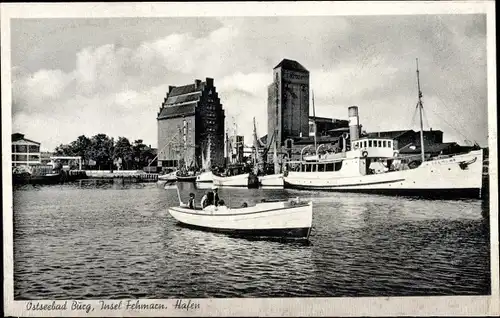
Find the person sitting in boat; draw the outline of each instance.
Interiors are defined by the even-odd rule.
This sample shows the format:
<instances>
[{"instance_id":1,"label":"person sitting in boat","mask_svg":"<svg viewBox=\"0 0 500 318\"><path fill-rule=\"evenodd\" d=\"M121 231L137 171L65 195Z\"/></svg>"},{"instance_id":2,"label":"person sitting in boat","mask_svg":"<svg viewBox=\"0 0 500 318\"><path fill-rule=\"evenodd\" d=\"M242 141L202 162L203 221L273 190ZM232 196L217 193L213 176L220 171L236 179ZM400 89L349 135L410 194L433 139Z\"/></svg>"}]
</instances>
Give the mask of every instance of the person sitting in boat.
<instances>
[{"instance_id":1,"label":"person sitting in boat","mask_svg":"<svg viewBox=\"0 0 500 318\"><path fill-rule=\"evenodd\" d=\"M213 193L213 201L216 207L217 206L219 205L219 201L223 201L219 199L218 190L218 189L215 185L212 189Z\"/></svg>"},{"instance_id":2,"label":"person sitting in boat","mask_svg":"<svg viewBox=\"0 0 500 318\"><path fill-rule=\"evenodd\" d=\"M213 193L211 191L207 191L203 197L202 197L201 201L201 205L202 209L203 209L212 204L214 203L211 203L213 199Z\"/></svg>"},{"instance_id":3,"label":"person sitting in boat","mask_svg":"<svg viewBox=\"0 0 500 318\"><path fill-rule=\"evenodd\" d=\"M219 202L218 190L217 187L213 186L212 191L208 191L202 198L201 203L202 208L212 205L218 206Z\"/></svg>"},{"instance_id":4,"label":"person sitting in boat","mask_svg":"<svg viewBox=\"0 0 500 318\"><path fill-rule=\"evenodd\" d=\"M194 193L190 193L189 195L190 199L189 197L188 207L191 209L195 209L195 195Z\"/></svg>"}]
</instances>

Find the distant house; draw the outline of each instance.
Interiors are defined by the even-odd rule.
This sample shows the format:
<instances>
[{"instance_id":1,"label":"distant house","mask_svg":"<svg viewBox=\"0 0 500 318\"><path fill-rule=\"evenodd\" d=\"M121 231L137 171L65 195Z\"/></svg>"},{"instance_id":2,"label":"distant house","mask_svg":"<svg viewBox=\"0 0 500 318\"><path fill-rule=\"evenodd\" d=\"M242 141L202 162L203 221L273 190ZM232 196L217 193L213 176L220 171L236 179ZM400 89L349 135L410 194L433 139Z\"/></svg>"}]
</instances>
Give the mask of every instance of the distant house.
<instances>
[{"instance_id":1,"label":"distant house","mask_svg":"<svg viewBox=\"0 0 500 318\"><path fill-rule=\"evenodd\" d=\"M12 166L21 166L25 165L30 166L39 165L41 164L41 160L40 143L26 138L25 139L24 134L18 133L13 133L12 136Z\"/></svg>"},{"instance_id":2,"label":"distant house","mask_svg":"<svg viewBox=\"0 0 500 318\"><path fill-rule=\"evenodd\" d=\"M394 131L387 131L373 132L367 133L366 137L373 138L389 138L395 140L398 148L402 148L411 145L415 145L420 146L420 131L408 130L396 130ZM428 131L424 131L424 145L442 144L443 140L443 132L439 130L430 130Z\"/></svg>"},{"instance_id":3,"label":"distant house","mask_svg":"<svg viewBox=\"0 0 500 318\"><path fill-rule=\"evenodd\" d=\"M425 154L429 156L446 155L454 154L469 151L469 147L463 147L459 145L455 142L448 142L444 143L425 145L424 150ZM400 154L405 155L417 155L421 153L421 148L418 144L406 147L399 149Z\"/></svg>"}]
</instances>

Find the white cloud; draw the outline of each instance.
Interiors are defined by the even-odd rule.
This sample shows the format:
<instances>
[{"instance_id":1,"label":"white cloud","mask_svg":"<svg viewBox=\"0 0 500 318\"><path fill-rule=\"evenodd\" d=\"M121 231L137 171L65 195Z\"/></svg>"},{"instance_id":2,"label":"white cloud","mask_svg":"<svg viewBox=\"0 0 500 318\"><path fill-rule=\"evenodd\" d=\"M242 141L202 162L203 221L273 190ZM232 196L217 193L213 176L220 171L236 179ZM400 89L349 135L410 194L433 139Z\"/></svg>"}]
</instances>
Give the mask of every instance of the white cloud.
<instances>
[{"instance_id":1,"label":"white cloud","mask_svg":"<svg viewBox=\"0 0 500 318\"><path fill-rule=\"evenodd\" d=\"M359 17L302 17L262 18L257 17L247 19L221 18L222 25L203 36L196 35L188 25L162 37L127 46L119 45L117 38L109 38L108 44L88 46L70 57L59 57L73 60L73 70L45 69L30 73L19 66L13 67L13 112L14 128L32 138L40 140L43 148L52 149L60 143L68 143L81 134L90 135L101 132L114 136L125 136L131 139L144 139L146 143L156 145L156 115L170 85L184 85L196 79L213 78L226 112L228 127L232 129L233 116L239 131L248 141L253 131L252 119L255 115L259 136L267 133L267 87L272 81L272 68L284 58L296 59L310 71L311 87L314 91L317 116L347 118L347 106L359 105L362 125L370 131L408 128L416 100L415 57L420 57L424 86L424 100L431 125L454 137L453 130L438 125L438 117L432 114L432 110L443 110L439 100L445 101L449 113L462 115L460 125L474 139L486 141L486 95L485 36L478 18L445 20L428 17L393 18ZM55 51L51 59L58 55Z\"/></svg>"}]
</instances>

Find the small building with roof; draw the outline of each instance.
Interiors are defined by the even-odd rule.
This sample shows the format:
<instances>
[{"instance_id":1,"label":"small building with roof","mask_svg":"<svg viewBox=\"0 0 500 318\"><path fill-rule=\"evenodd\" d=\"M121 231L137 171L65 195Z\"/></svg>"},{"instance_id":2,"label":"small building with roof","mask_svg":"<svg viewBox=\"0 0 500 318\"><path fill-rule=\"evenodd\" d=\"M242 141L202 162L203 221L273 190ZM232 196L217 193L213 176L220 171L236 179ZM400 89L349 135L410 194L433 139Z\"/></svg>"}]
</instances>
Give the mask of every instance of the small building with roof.
<instances>
[{"instance_id":1,"label":"small building with roof","mask_svg":"<svg viewBox=\"0 0 500 318\"><path fill-rule=\"evenodd\" d=\"M212 78L207 78L203 82L197 78L193 84L181 86L169 86L169 90L157 115L158 133L158 166L165 170L169 168L178 168L183 160L188 167L202 167L202 158L210 158L211 165L222 165L224 161L224 144L225 130L224 125L225 113Z\"/></svg>"},{"instance_id":2,"label":"small building with roof","mask_svg":"<svg viewBox=\"0 0 500 318\"><path fill-rule=\"evenodd\" d=\"M12 166L33 166L41 164L41 158L40 145L42 143L25 138L24 134L19 133L15 133L11 135L12 139L12 147L11 145L12 153Z\"/></svg>"}]
</instances>

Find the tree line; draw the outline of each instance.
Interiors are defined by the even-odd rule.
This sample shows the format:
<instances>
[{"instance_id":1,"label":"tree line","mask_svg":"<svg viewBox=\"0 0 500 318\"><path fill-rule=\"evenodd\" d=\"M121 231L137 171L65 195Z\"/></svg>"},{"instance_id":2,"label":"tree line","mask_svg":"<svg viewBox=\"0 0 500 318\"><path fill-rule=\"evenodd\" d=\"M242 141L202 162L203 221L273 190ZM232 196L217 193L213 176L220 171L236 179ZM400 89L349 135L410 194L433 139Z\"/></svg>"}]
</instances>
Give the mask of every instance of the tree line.
<instances>
[{"instance_id":1,"label":"tree line","mask_svg":"<svg viewBox=\"0 0 500 318\"><path fill-rule=\"evenodd\" d=\"M142 139L135 140L132 144L126 137L118 137L117 141L105 134L98 134L89 138L83 134L69 144L61 144L55 148L55 154L59 156L81 156L84 169L107 170L121 169L122 170L139 170L149 165L154 166L155 162L152 162L156 155L151 147L144 144Z\"/></svg>"}]
</instances>

